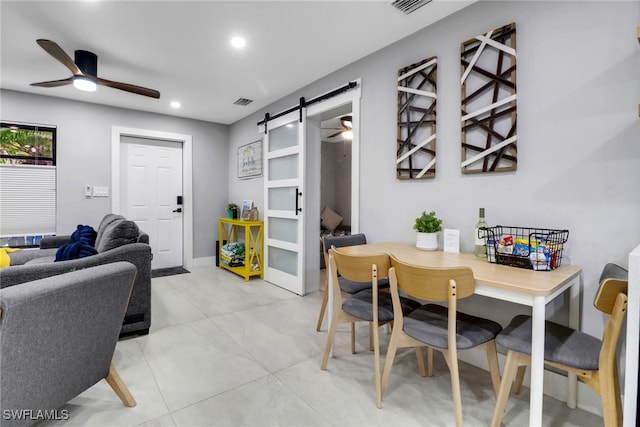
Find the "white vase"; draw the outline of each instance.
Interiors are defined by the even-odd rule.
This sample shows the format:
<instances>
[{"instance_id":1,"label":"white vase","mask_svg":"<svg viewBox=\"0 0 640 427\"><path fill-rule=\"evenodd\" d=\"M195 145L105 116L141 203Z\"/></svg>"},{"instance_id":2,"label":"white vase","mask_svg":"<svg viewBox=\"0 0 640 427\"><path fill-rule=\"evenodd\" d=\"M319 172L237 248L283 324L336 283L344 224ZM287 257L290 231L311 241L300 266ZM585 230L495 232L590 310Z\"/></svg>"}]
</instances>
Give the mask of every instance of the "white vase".
<instances>
[{"instance_id":1,"label":"white vase","mask_svg":"<svg viewBox=\"0 0 640 427\"><path fill-rule=\"evenodd\" d=\"M429 233L417 232L416 243L416 248L420 250L433 251L438 249L438 238L437 240L438 233Z\"/></svg>"}]
</instances>

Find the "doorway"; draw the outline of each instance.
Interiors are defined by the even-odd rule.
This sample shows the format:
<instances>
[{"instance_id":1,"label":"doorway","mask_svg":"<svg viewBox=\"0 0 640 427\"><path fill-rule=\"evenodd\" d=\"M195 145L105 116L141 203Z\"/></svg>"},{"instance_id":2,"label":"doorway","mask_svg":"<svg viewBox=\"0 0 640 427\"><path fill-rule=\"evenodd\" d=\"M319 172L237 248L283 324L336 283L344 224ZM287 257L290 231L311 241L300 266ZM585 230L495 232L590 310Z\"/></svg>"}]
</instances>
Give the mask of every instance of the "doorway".
<instances>
[{"instance_id":1,"label":"doorway","mask_svg":"<svg viewBox=\"0 0 640 427\"><path fill-rule=\"evenodd\" d=\"M334 231L345 234L351 231L351 180L352 156L351 152L352 140L352 126L351 105L345 105L344 108L333 110L327 113L338 115L321 123L321 145L320 196L320 206L321 212L326 208L333 210L343 218L338 225ZM324 227L322 231L332 231Z\"/></svg>"},{"instance_id":2,"label":"doorway","mask_svg":"<svg viewBox=\"0 0 640 427\"><path fill-rule=\"evenodd\" d=\"M349 228L351 233L359 233L359 182L360 86L354 90L335 97L308 108L307 115L307 160L306 165L307 193L312 196L305 199L306 216L305 221L305 232L308 237L305 244L306 286L307 293L320 290L324 285L322 274L325 270L321 268L321 211L328 205L333 204L332 209L340 210L343 225ZM349 141L327 138L331 134L338 132L322 128L332 127L346 116L350 116L353 138ZM334 176L326 176L333 172Z\"/></svg>"},{"instance_id":3,"label":"doorway","mask_svg":"<svg viewBox=\"0 0 640 427\"><path fill-rule=\"evenodd\" d=\"M320 214L321 170L321 122L335 116L337 111L351 111L353 136L351 147L351 229L357 231L359 226L359 123L361 84L359 80L314 98L305 103L303 97L300 105L273 116L268 115L259 125L265 124L264 147L264 184L265 280L302 296L319 290L319 277L320 267L318 258Z\"/></svg>"},{"instance_id":4,"label":"doorway","mask_svg":"<svg viewBox=\"0 0 640 427\"><path fill-rule=\"evenodd\" d=\"M137 223L148 234L153 254L152 269L159 269L183 266L189 267L192 262L192 221L191 136L137 129L112 127L112 212L121 214Z\"/></svg>"}]
</instances>

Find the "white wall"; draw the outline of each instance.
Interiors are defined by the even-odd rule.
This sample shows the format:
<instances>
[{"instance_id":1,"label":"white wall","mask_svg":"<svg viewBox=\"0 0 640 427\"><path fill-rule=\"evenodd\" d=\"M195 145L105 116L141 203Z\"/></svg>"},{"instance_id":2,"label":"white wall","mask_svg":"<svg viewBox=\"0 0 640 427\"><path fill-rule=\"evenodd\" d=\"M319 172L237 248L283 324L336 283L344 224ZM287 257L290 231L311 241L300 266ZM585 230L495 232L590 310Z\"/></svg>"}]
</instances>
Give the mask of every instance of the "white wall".
<instances>
[{"instance_id":1,"label":"white wall","mask_svg":"<svg viewBox=\"0 0 640 427\"><path fill-rule=\"evenodd\" d=\"M117 126L193 135L193 222L194 226L193 247L194 258L215 256L215 242L218 233L217 219L226 214L228 183L228 126L206 122L104 106L4 90L0 92L1 120L57 125L57 234L70 234L78 224L87 224L95 226L102 217L111 211L111 198L84 198L84 184L111 186L111 136L112 126Z\"/></svg>"},{"instance_id":2,"label":"white wall","mask_svg":"<svg viewBox=\"0 0 640 427\"><path fill-rule=\"evenodd\" d=\"M361 121L360 227L370 241L396 241L410 243L414 241L413 221L424 210L434 210L444 219L444 226L461 230L461 250L471 252L473 245L472 233L479 207L485 207L489 224L496 224L570 229L563 262L580 265L583 269L582 330L597 336L602 333L603 317L592 305L600 271L607 261L626 265L629 252L640 242L640 120L636 109L640 99L640 47L636 39L636 28L640 21L640 2L481 1L397 43L344 68L279 101L262 111L230 126L231 156L237 146L257 138L257 123L267 111L272 114L296 104L300 95L309 98L362 77ZM460 170L460 42L513 21L517 26L518 140L518 171L498 174L463 175ZM434 55L438 55L437 174L434 180L410 182L395 179L396 124L396 70ZM485 306L491 303L491 315L504 324L517 312L527 312L526 308L477 298L464 306L468 311L488 314ZM239 182L229 170L229 193L247 194L257 201L262 201L262 180ZM559 318L566 317L566 308L560 300L549 308Z\"/></svg>"}]
</instances>

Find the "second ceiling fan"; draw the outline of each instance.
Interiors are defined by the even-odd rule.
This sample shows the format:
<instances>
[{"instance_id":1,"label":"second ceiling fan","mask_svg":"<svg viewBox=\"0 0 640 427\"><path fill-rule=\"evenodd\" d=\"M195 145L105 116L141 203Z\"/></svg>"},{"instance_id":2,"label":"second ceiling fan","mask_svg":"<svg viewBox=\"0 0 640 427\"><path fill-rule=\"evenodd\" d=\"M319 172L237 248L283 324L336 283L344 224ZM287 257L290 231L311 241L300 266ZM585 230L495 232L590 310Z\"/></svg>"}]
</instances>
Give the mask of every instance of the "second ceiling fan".
<instances>
[{"instance_id":1,"label":"second ceiling fan","mask_svg":"<svg viewBox=\"0 0 640 427\"><path fill-rule=\"evenodd\" d=\"M334 138L341 135L347 139L352 139L353 137L352 131L353 127L352 120L352 116L341 116L340 121L341 127L337 128L323 128L326 129L332 129L338 131L330 135L326 136L326 138Z\"/></svg>"}]
</instances>

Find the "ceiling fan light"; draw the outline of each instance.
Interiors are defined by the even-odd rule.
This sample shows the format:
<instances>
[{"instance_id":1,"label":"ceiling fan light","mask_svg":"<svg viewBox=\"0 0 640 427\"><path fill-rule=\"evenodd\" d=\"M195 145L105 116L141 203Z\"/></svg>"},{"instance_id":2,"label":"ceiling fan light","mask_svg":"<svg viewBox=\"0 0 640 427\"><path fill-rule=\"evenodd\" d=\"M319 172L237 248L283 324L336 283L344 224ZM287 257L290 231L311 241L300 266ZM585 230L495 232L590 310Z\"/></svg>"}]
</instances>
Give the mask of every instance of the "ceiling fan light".
<instances>
[{"instance_id":1,"label":"ceiling fan light","mask_svg":"<svg viewBox=\"0 0 640 427\"><path fill-rule=\"evenodd\" d=\"M342 137L346 138L344 139L352 140L353 138L353 131L351 130L346 130L341 133Z\"/></svg>"},{"instance_id":2,"label":"ceiling fan light","mask_svg":"<svg viewBox=\"0 0 640 427\"><path fill-rule=\"evenodd\" d=\"M92 80L84 76L75 76L73 82L74 87L78 89L83 91L92 92L96 91L97 87L96 83Z\"/></svg>"}]
</instances>

